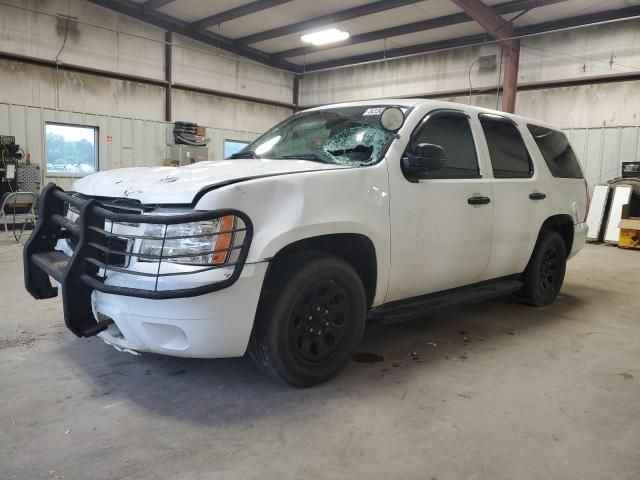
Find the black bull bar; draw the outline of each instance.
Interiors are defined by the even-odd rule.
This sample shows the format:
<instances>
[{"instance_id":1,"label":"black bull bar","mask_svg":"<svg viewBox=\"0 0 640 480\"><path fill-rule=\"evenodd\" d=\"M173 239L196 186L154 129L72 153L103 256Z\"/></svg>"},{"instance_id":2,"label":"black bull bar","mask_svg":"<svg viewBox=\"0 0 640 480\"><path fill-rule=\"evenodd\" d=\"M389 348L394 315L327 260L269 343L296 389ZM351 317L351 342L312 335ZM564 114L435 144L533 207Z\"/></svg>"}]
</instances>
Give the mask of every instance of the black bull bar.
<instances>
[{"instance_id":1,"label":"black bull bar","mask_svg":"<svg viewBox=\"0 0 640 480\"><path fill-rule=\"evenodd\" d=\"M91 302L92 290L111 294L157 300L193 297L213 292L231 286L239 277L247 257L253 231L252 224L248 216L242 212L231 209L192 212L184 214L150 214L136 213L124 213L106 201L69 194L51 182L43 190L40 197L38 223L24 247L23 255L25 287L35 299L56 298L59 290L51 284L50 276L61 284L65 324L77 336L86 337L95 335L106 329L113 321L109 319L98 321L94 318ZM181 224L216 220L226 216L233 216L232 228L199 236L219 238L220 235L230 235L230 240L224 248L187 255L164 255L165 241L187 239L195 236L167 236L168 226ZM160 278L183 275L193 275L219 268L233 268L232 273L221 280L194 287L168 290L157 289ZM197 270L161 273L162 263L176 258L220 253L225 254L225 263L200 265ZM110 271L143 277L151 277L153 288L133 288L105 284ZM162 236L131 235L113 232L114 224L144 225L149 224L164 226ZM136 240L153 240L162 242L159 255L134 253L132 246ZM131 258L149 262L157 262L157 270L153 273L138 271L126 268ZM67 239L74 252L70 257L54 248L60 239ZM69 207L77 209L79 216L75 223L65 216Z\"/></svg>"}]
</instances>

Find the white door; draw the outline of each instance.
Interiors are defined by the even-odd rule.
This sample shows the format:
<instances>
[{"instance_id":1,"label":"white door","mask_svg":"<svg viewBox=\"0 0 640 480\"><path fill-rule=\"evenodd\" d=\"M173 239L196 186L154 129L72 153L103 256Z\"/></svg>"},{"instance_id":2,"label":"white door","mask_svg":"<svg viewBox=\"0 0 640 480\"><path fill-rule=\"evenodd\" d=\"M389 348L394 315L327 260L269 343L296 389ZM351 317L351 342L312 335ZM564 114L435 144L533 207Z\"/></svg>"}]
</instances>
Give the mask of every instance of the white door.
<instances>
[{"instance_id":1,"label":"white door","mask_svg":"<svg viewBox=\"0 0 640 480\"><path fill-rule=\"evenodd\" d=\"M479 119L486 140L485 148L491 164L491 173L493 177L494 222L491 258L486 273L486 279L494 278L521 273L525 269L536 242L540 227L547 216L550 195L546 175L537 168L517 124L509 118L491 114L480 114Z\"/></svg>"},{"instance_id":2,"label":"white door","mask_svg":"<svg viewBox=\"0 0 640 480\"><path fill-rule=\"evenodd\" d=\"M425 143L441 146L445 151L447 160L444 168L432 171L420 179L406 177L399 159L389 162L391 259L390 280L386 301L393 301L474 283L480 280L487 266L490 254L493 217L492 188L490 180L483 178L484 167L477 149L480 124L471 121L467 114L461 111L447 109L434 111L426 115L413 132L404 153L415 151L416 145Z\"/></svg>"}]
</instances>

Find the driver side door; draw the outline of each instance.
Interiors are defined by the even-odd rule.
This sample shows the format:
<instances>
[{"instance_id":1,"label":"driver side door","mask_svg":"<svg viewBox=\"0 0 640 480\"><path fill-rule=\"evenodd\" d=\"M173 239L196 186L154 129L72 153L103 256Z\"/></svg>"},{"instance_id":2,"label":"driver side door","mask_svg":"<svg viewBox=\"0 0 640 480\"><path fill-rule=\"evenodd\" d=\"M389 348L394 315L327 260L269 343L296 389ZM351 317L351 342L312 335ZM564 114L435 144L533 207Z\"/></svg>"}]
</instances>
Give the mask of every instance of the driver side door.
<instances>
[{"instance_id":1,"label":"driver side door","mask_svg":"<svg viewBox=\"0 0 640 480\"><path fill-rule=\"evenodd\" d=\"M417 151L420 144L438 145L444 149L446 156L444 167L422 172L417 178L407 174L407 170L402 168L400 159L389 163L391 260L390 278L386 302L409 298L478 282L487 268L491 250L493 211L491 179L486 178L486 167L476 141L481 134L480 125L463 111L446 109L431 111L420 121L411 136L404 153L405 157Z\"/></svg>"}]
</instances>

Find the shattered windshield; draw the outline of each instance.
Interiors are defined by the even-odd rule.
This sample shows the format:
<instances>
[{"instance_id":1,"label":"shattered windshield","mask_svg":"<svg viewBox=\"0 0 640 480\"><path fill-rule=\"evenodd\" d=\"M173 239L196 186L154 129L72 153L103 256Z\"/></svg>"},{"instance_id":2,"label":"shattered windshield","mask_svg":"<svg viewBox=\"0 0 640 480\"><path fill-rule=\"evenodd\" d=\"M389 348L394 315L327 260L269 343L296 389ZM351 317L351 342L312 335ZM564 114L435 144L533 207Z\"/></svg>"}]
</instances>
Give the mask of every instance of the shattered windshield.
<instances>
[{"instance_id":1,"label":"shattered windshield","mask_svg":"<svg viewBox=\"0 0 640 480\"><path fill-rule=\"evenodd\" d=\"M273 128L231 158L301 159L331 164L358 166L370 165L379 162L383 156L395 132L385 130L380 124L380 116L389 105L380 106L364 105L306 112L293 116ZM406 116L409 109L405 107L400 107Z\"/></svg>"}]
</instances>

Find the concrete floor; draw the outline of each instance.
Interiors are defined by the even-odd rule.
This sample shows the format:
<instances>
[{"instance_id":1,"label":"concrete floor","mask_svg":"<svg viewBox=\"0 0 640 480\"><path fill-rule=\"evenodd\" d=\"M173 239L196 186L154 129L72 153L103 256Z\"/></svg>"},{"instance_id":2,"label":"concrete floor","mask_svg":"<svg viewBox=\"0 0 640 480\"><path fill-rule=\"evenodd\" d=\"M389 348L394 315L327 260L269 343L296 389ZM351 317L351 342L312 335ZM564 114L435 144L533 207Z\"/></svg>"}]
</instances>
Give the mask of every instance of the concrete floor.
<instances>
[{"instance_id":1,"label":"concrete floor","mask_svg":"<svg viewBox=\"0 0 640 480\"><path fill-rule=\"evenodd\" d=\"M533 309L506 298L458 308L401 326L371 325L359 350L384 356L383 363L353 363L337 379L315 389L297 390L265 377L246 359L205 361L120 353L97 339L78 339L65 329L58 300L34 302L23 289L19 246L4 241L0 249L0 435L0 479L9 479L288 479L564 479L640 479L640 252L590 245L570 263L562 296L550 307Z\"/></svg>"}]
</instances>

